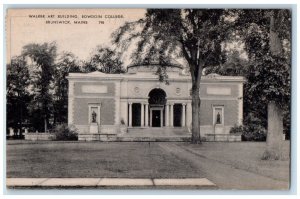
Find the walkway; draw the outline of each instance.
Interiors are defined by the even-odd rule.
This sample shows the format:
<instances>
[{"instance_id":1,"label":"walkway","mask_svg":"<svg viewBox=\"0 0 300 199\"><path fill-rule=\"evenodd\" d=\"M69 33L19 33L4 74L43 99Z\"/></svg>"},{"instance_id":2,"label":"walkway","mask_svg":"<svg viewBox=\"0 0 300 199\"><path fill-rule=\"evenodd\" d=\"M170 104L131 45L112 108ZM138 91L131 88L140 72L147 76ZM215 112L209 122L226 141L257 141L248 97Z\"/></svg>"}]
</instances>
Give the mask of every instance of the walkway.
<instances>
[{"instance_id":1,"label":"walkway","mask_svg":"<svg viewBox=\"0 0 300 199\"><path fill-rule=\"evenodd\" d=\"M198 187L213 188L217 186L206 178L196 178L174 179L166 179L134 178L8 178L6 182L7 186L13 188L24 187L41 187L39 188L46 187L144 187L142 188L149 187L154 187L158 188L171 186L174 187Z\"/></svg>"}]
</instances>

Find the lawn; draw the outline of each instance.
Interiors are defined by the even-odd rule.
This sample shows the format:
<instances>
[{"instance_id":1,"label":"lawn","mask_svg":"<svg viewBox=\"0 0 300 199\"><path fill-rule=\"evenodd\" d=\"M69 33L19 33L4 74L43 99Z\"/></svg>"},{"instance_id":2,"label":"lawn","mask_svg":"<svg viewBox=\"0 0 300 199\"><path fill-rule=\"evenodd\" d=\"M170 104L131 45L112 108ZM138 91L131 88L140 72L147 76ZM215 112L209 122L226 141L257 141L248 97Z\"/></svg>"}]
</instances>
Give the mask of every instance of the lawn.
<instances>
[{"instance_id":1,"label":"lawn","mask_svg":"<svg viewBox=\"0 0 300 199\"><path fill-rule=\"evenodd\" d=\"M290 171L290 141L284 141L283 146L283 154L285 158L282 160L262 160L261 158L266 146L266 142L243 142L223 143L217 142L207 143L203 143L201 146L197 145L193 145L186 143L177 143L177 146L184 148L191 152L199 155L206 158L211 159L224 164L230 165L235 168L244 170L259 174L268 177L284 181L289 181Z\"/></svg>"},{"instance_id":2,"label":"lawn","mask_svg":"<svg viewBox=\"0 0 300 199\"><path fill-rule=\"evenodd\" d=\"M254 173L258 176L264 176L276 180L288 182L290 170L289 152L290 146L287 140L284 145L284 153L287 158L279 161L261 160L261 156L265 148L266 143L262 142L237 142L233 143L223 142L207 142L200 145L194 145L182 142L175 143L159 142L71 142L46 141L42 142L18 141L9 141L7 144L7 177L98 177L161 178L205 178L208 174L217 175L223 175L225 180L228 173L224 172L220 172L216 174L211 173L215 169L202 169L209 164L205 160L213 161L214 163L210 166L222 168L229 165L233 169L238 169L242 171ZM176 153L179 149L184 149L184 153ZM195 157L191 159L186 158L193 154Z\"/></svg>"},{"instance_id":3,"label":"lawn","mask_svg":"<svg viewBox=\"0 0 300 199\"><path fill-rule=\"evenodd\" d=\"M7 177L125 177L146 178L199 177L204 177L201 171L181 159L176 158L172 154L165 151L159 146L159 143L138 142L111 142L109 143L101 142L31 142L10 141L7 145Z\"/></svg>"}]
</instances>

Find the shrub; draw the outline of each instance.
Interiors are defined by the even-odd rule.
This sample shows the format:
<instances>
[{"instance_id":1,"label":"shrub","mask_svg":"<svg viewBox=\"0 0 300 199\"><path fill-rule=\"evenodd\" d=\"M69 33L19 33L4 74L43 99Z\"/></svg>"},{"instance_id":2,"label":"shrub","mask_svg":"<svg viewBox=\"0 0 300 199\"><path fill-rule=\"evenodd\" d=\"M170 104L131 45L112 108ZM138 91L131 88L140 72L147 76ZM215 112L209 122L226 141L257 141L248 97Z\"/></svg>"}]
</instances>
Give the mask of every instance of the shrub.
<instances>
[{"instance_id":1,"label":"shrub","mask_svg":"<svg viewBox=\"0 0 300 199\"><path fill-rule=\"evenodd\" d=\"M67 124L63 124L61 125L57 125L54 131L55 136L55 140L61 140L59 141L68 140L78 140L78 134L77 130L74 126L70 126L70 128Z\"/></svg>"},{"instance_id":2,"label":"shrub","mask_svg":"<svg viewBox=\"0 0 300 199\"><path fill-rule=\"evenodd\" d=\"M123 118L121 120L121 125L125 125L125 122Z\"/></svg>"},{"instance_id":3,"label":"shrub","mask_svg":"<svg viewBox=\"0 0 300 199\"><path fill-rule=\"evenodd\" d=\"M265 128L260 125L254 124L253 123L251 124L245 125L244 128L242 136L242 140L245 141L266 141L266 133L267 133Z\"/></svg>"},{"instance_id":4,"label":"shrub","mask_svg":"<svg viewBox=\"0 0 300 199\"><path fill-rule=\"evenodd\" d=\"M270 151L266 150L265 152L264 150L263 156L262 154L261 160L278 160L282 158L282 154L278 154L273 151Z\"/></svg>"},{"instance_id":5,"label":"shrub","mask_svg":"<svg viewBox=\"0 0 300 199\"><path fill-rule=\"evenodd\" d=\"M235 126L230 129L230 133L233 134L242 134L242 141L266 141L266 129L260 125L253 123L249 123L243 126Z\"/></svg>"},{"instance_id":6,"label":"shrub","mask_svg":"<svg viewBox=\"0 0 300 199\"><path fill-rule=\"evenodd\" d=\"M243 134L244 128L242 125L238 126L236 125L230 129L230 134Z\"/></svg>"}]
</instances>

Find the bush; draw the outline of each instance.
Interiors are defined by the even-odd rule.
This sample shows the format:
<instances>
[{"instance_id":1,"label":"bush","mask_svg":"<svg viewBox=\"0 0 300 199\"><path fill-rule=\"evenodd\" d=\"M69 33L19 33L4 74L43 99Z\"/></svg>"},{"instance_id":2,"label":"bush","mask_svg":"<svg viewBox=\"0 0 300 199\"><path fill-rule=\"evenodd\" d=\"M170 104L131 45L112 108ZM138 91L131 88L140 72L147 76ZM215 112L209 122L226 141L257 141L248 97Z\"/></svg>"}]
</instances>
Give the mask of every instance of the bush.
<instances>
[{"instance_id":1,"label":"bush","mask_svg":"<svg viewBox=\"0 0 300 199\"><path fill-rule=\"evenodd\" d=\"M55 140L65 141L68 140L78 140L78 133L76 128L72 126L69 127L67 124L63 124L61 125L57 125L54 131L55 136Z\"/></svg>"},{"instance_id":2,"label":"bush","mask_svg":"<svg viewBox=\"0 0 300 199\"><path fill-rule=\"evenodd\" d=\"M244 128L242 136L242 141L266 141L266 134L267 132L265 128L260 125L254 124L249 124L246 126L244 126Z\"/></svg>"},{"instance_id":3,"label":"bush","mask_svg":"<svg viewBox=\"0 0 300 199\"><path fill-rule=\"evenodd\" d=\"M229 133L232 134L243 134L243 131L244 129L242 125L239 126L235 125L235 126L231 128Z\"/></svg>"},{"instance_id":4,"label":"bush","mask_svg":"<svg viewBox=\"0 0 300 199\"><path fill-rule=\"evenodd\" d=\"M266 129L260 125L253 123L248 123L247 125L241 126L235 126L230 129L230 133L233 134L242 134L242 141L266 141Z\"/></svg>"},{"instance_id":5,"label":"bush","mask_svg":"<svg viewBox=\"0 0 300 199\"><path fill-rule=\"evenodd\" d=\"M282 158L282 154L278 154L273 151L270 151L266 150L265 152L264 150L263 156L262 154L261 160L278 160Z\"/></svg>"},{"instance_id":6,"label":"bush","mask_svg":"<svg viewBox=\"0 0 300 199\"><path fill-rule=\"evenodd\" d=\"M125 122L123 118L122 118L120 122L121 122L121 125L125 125Z\"/></svg>"}]
</instances>

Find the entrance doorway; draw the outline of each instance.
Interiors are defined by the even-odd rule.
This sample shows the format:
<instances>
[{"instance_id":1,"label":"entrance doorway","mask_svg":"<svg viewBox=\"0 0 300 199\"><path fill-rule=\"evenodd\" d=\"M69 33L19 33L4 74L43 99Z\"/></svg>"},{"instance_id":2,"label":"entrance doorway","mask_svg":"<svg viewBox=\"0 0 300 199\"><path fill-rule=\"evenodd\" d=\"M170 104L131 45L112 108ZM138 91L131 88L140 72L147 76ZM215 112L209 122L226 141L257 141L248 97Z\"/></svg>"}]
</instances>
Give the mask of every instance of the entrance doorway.
<instances>
[{"instance_id":1,"label":"entrance doorway","mask_svg":"<svg viewBox=\"0 0 300 199\"><path fill-rule=\"evenodd\" d=\"M159 88L154 88L156 89L151 90L149 94L149 98L150 114L150 126L155 127L163 127L164 123L164 109L166 102L166 95L165 91Z\"/></svg>"},{"instance_id":2,"label":"entrance doorway","mask_svg":"<svg viewBox=\"0 0 300 199\"><path fill-rule=\"evenodd\" d=\"M159 110L152 110L152 126L155 127L161 127L161 111Z\"/></svg>"}]
</instances>

